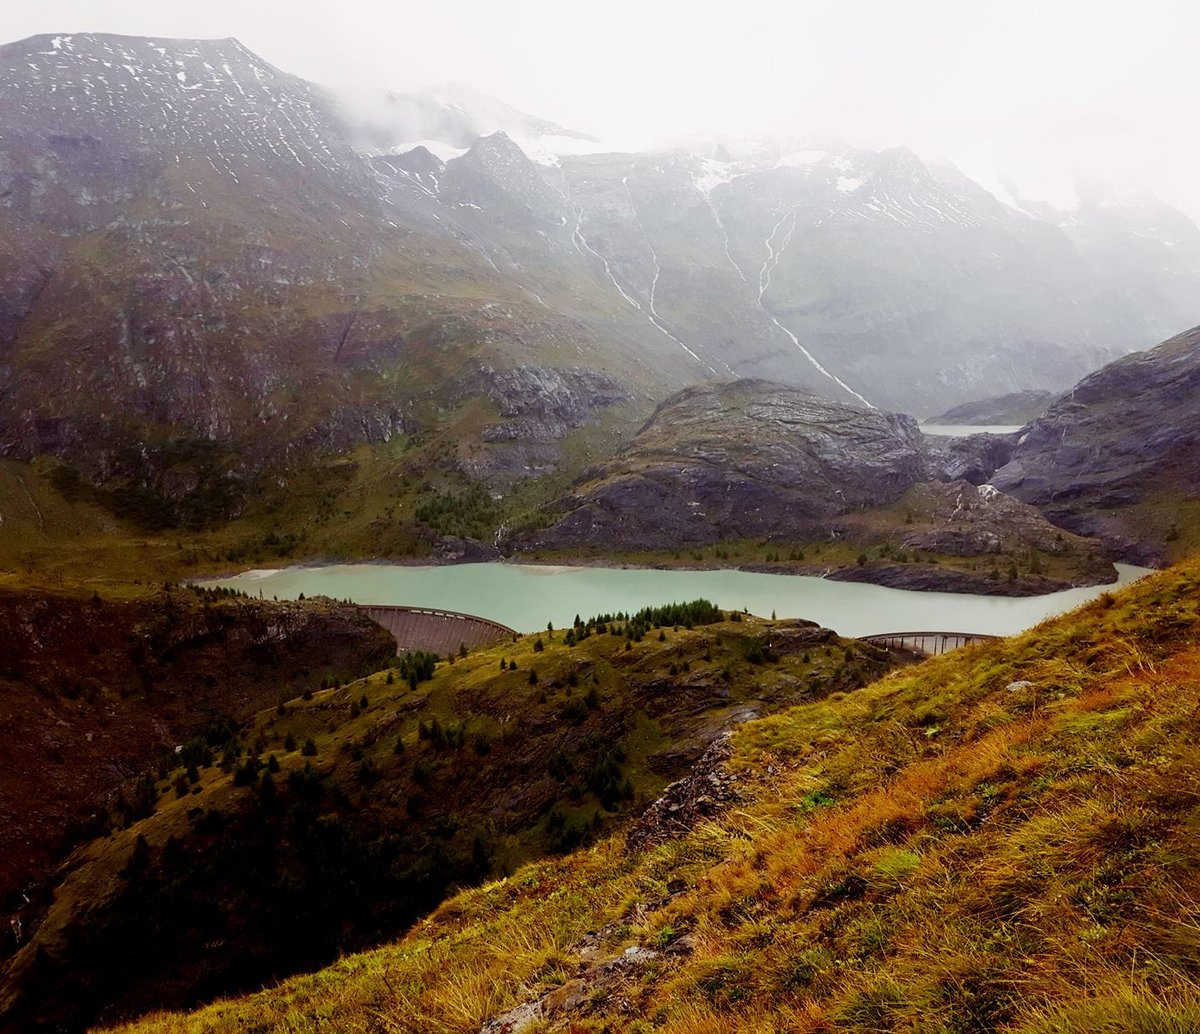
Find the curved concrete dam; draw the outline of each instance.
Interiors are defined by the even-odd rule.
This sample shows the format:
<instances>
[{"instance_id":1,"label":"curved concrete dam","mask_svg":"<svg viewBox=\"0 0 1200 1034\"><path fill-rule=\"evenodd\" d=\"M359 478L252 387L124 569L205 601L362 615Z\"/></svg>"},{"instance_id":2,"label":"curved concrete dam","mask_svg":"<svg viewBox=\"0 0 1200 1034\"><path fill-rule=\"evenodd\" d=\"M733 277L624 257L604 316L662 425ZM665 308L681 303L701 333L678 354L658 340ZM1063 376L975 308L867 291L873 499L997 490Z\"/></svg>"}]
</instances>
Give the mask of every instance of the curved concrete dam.
<instances>
[{"instance_id":1,"label":"curved concrete dam","mask_svg":"<svg viewBox=\"0 0 1200 1034\"><path fill-rule=\"evenodd\" d=\"M462 647L473 648L492 644L517 635L514 630L495 621L463 613L428 608L378 605L361 605L356 608L389 631L397 641L397 654L420 650L442 655L458 652Z\"/></svg>"}]
</instances>

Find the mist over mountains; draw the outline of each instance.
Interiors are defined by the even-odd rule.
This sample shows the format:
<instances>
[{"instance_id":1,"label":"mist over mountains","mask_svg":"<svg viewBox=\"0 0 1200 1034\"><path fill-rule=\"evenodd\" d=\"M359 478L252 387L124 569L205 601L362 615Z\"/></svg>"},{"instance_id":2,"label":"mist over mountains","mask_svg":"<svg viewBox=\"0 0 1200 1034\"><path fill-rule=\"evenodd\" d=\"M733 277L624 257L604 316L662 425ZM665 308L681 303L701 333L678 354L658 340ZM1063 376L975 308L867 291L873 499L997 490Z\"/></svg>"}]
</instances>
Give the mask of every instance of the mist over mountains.
<instances>
[{"instance_id":1,"label":"mist over mountains","mask_svg":"<svg viewBox=\"0 0 1200 1034\"><path fill-rule=\"evenodd\" d=\"M448 355L443 375L476 362L601 368L630 387L664 389L715 376L768 376L831 396L922 413L982 395L1030 387L1062 388L1101 363L1200 320L1200 232L1183 214L1157 203L1088 203L1072 214L1006 205L952 167L931 165L904 149L733 153L722 147L635 154L551 154L597 147L581 135L460 89L422 97L380 96L372 112L270 66L235 41L177 41L84 35L34 38L0 48L4 130L0 148L0 235L5 240L0 338L4 343L3 445L8 451L60 446L86 418L79 405L134 398L139 421L186 425L204 438L218 439L288 411L283 394L320 383L314 413L287 413L293 433L335 434L338 408L353 398L386 426L404 395L384 382L428 346ZM29 365L44 364L54 390L24 391Z\"/></svg>"}]
</instances>

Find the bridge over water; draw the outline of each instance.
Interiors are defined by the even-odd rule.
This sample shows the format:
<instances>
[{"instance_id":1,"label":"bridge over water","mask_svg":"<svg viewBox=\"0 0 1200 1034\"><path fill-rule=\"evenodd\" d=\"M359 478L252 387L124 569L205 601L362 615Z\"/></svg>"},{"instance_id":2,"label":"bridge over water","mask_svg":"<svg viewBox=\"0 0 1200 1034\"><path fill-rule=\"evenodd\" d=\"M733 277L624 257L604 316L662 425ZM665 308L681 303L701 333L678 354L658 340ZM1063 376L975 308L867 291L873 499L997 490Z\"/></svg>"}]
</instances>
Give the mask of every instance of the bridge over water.
<instances>
[{"instance_id":1,"label":"bridge over water","mask_svg":"<svg viewBox=\"0 0 1200 1034\"><path fill-rule=\"evenodd\" d=\"M464 613L419 607L360 605L356 608L389 631L396 640L398 654L419 650L442 655L457 652L462 647L473 648L493 644L518 635L513 629L488 619Z\"/></svg>"},{"instance_id":2,"label":"bridge over water","mask_svg":"<svg viewBox=\"0 0 1200 1034\"><path fill-rule=\"evenodd\" d=\"M925 656L939 655L974 643L994 640L1001 637L994 635L975 633L929 631L912 631L887 633L860 637L860 640L885 649L900 650Z\"/></svg>"}]
</instances>

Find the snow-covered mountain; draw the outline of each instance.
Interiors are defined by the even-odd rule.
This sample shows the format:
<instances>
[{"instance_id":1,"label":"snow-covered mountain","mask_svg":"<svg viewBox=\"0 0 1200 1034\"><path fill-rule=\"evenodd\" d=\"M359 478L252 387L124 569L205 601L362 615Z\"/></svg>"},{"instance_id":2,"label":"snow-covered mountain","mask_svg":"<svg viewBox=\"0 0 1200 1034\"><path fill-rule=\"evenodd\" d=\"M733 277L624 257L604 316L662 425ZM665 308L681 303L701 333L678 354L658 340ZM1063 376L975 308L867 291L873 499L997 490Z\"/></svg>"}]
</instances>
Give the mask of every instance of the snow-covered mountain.
<instances>
[{"instance_id":1,"label":"snow-covered mountain","mask_svg":"<svg viewBox=\"0 0 1200 1034\"><path fill-rule=\"evenodd\" d=\"M421 146L445 160L462 154L479 138L501 132L515 141L524 152L536 160L552 162L560 155L590 153L604 149L599 140L587 134L526 113L467 86L451 83L414 93L327 92L327 98L344 121L349 139L363 154L399 153Z\"/></svg>"}]
</instances>

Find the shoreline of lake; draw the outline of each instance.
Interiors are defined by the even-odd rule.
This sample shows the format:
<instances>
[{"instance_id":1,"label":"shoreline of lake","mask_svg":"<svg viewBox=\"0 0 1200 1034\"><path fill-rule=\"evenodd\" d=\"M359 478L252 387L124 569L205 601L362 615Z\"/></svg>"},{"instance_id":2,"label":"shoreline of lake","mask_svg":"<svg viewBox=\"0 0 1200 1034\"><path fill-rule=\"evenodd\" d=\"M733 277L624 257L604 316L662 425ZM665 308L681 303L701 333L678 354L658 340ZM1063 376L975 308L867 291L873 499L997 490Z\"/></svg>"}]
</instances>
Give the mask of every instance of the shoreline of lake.
<instances>
[{"instance_id":1,"label":"shoreline of lake","mask_svg":"<svg viewBox=\"0 0 1200 1034\"><path fill-rule=\"evenodd\" d=\"M1120 564L1116 583L1072 589L1041 596L1013 597L906 590L802 575L750 572L729 568L697 569L529 564L508 562L446 564L394 564L386 563L320 564L254 569L232 576L203 582L281 598L323 595L367 605L421 606L475 614L527 632L570 624L575 616L621 611L703 596L725 608L814 620L844 635L858 636L918 628L1004 635L1016 633L1151 572Z\"/></svg>"}]
</instances>

